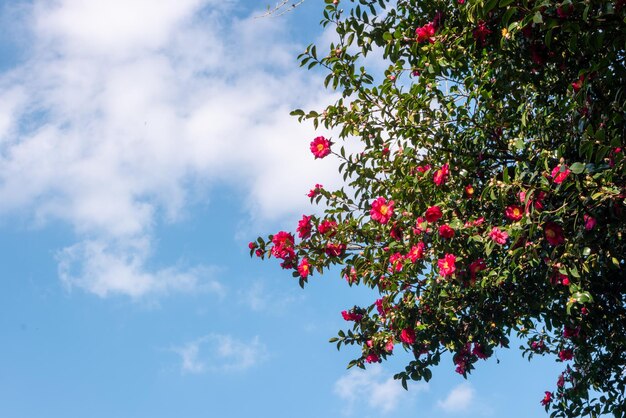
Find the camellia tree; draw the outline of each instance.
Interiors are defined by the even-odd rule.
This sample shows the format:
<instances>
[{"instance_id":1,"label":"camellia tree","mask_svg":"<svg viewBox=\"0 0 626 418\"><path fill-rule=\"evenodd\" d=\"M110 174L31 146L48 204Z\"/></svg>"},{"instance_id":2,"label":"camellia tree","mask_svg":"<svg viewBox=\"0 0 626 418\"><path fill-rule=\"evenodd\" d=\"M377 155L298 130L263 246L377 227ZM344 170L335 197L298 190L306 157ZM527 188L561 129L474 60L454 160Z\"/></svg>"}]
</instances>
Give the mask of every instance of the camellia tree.
<instances>
[{"instance_id":1,"label":"camellia tree","mask_svg":"<svg viewBox=\"0 0 626 418\"><path fill-rule=\"evenodd\" d=\"M251 256L279 259L283 268L291 270L301 285L332 266L339 266L350 285L374 288L380 295L370 306L355 306L342 312L348 328L330 341L339 345L360 345L360 355L349 364L361 367L384 360L402 348L412 354L409 362L395 377L406 387L408 380L426 380L447 351L457 372L465 376L514 336L523 342L523 355L552 355L564 368L538 400L553 417L626 415L626 213L626 166L623 149L626 135L626 0L351 0L325 0L322 26L333 27L337 38L324 52L312 45L300 57L302 66L322 68L326 72L325 85L341 93L341 98L324 109L292 112L301 119L337 132L337 138L316 137L309 148L315 158L337 158L345 184L340 190L327 190L317 184L309 193L312 203L323 205L323 216L303 216L293 233L282 231L250 243ZM361 142L363 152L349 153L343 145L345 140ZM388 69L375 73L366 65L374 58L378 69L382 58Z\"/></svg>"}]
</instances>

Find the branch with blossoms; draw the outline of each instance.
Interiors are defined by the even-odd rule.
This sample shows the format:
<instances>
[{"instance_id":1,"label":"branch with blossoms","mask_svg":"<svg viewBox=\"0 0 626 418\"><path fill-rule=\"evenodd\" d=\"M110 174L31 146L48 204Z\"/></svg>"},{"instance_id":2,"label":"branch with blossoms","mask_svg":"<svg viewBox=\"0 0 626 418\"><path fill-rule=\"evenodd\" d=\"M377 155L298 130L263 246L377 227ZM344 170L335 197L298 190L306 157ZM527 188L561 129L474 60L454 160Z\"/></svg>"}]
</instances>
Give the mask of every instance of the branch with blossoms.
<instances>
[{"instance_id":1,"label":"branch with blossoms","mask_svg":"<svg viewBox=\"0 0 626 418\"><path fill-rule=\"evenodd\" d=\"M368 306L347 307L340 315L349 324L331 342L360 348L349 365L364 367L405 351L406 367L395 375L406 388L408 380L428 380L446 352L450 354L453 369L466 377L495 351L508 347L513 332L524 342L524 356L549 355L565 366L552 389L543 392L537 401L556 417L609 414L626 415L623 376L626 365L626 235L625 97L620 89L626 82L623 46L626 42L625 4L619 1L549 3L401 0L395 2L366 0L325 3L323 26L335 26L337 38L321 58L312 44L298 59L309 68L319 66L329 72L323 84L342 93L340 99L319 111L292 111L293 116L339 133L333 141L318 135L308 146L314 159L336 158L346 187L332 192L317 184L307 193L312 203L325 205L323 216L303 215L293 232L282 231L250 243L251 255L276 259L303 286L316 274L338 265L348 285L374 288L379 296ZM367 56L375 51L383 56L389 66L378 74L365 67ZM339 143L357 137L364 151L350 155Z\"/></svg>"}]
</instances>

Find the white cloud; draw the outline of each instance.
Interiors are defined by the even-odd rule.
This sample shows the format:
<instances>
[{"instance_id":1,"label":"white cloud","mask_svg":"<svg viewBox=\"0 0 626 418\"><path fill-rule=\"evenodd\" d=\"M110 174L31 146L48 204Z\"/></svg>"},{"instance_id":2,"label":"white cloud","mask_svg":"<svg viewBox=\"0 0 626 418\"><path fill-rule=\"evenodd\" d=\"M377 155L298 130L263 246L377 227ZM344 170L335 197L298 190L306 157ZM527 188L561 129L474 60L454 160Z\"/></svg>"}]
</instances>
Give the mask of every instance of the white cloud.
<instances>
[{"instance_id":1,"label":"white cloud","mask_svg":"<svg viewBox=\"0 0 626 418\"><path fill-rule=\"evenodd\" d=\"M59 271L64 282L102 296L122 294L138 297L149 294L192 289L203 281L197 273L206 267L178 268L154 268L151 263L155 253L154 225L179 220L191 198L190 184L209 186L217 181L244 191L252 220L275 220L308 209L307 190L318 181L328 187L338 184L335 161L314 161L307 151L308 142L316 133L287 114L293 107L318 108L329 100L317 78L298 69L295 57L302 47L289 39L286 19L238 18L232 11L235 3L210 0L110 0L38 0L23 15L22 26L28 29L32 43L23 63L0 75L0 200L0 217L25 216L38 227L62 220L76 232L76 243L58 251Z\"/></svg>"},{"instance_id":2,"label":"white cloud","mask_svg":"<svg viewBox=\"0 0 626 418\"><path fill-rule=\"evenodd\" d=\"M242 372L264 361L267 357L265 345L260 342L258 337L255 337L248 342L238 340L229 335L211 334L181 346L171 349L181 357L181 372L195 374L215 372Z\"/></svg>"},{"instance_id":3,"label":"white cloud","mask_svg":"<svg viewBox=\"0 0 626 418\"><path fill-rule=\"evenodd\" d=\"M474 389L468 384L464 383L453 388L446 398L443 400L438 401L437 406L445 411L450 413L453 412L465 411L471 407L474 401L475 395Z\"/></svg>"},{"instance_id":4,"label":"white cloud","mask_svg":"<svg viewBox=\"0 0 626 418\"><path fill-rule=\"evenodd\" d=\"M394 380L393 377L386 377L381 366L376 365L364 370L359 369L350 371L339 379L335 384L334 391L336 395L344 401L346 406L343 412L347 415L351 415L355 413L356 408L360 405L366 405L371 408L384 414L388 414L396 410L400 404L405 404L413 401L416 393L428 390L428 385L425 383L414 384L409 387L409 391L404 390L399 381Z\"/></svg>"}]
</instances>

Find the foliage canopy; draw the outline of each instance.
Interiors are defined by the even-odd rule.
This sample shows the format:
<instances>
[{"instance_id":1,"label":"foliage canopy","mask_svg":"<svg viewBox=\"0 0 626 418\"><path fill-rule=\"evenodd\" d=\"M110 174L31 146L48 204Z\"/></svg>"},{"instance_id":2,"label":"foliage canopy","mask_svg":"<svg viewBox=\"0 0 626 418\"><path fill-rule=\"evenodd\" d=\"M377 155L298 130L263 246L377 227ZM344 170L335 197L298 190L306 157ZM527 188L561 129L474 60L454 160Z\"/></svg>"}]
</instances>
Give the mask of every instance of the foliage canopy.
<instances>
[{"instance_id":1,"label":"foliage canopy","mask_svg":"<svg viewBox=\"0 0 626 418\"><path fill-rule=\"evenodd\" d=\"M402 347L413 355L397 378L406 386L407 380L427 380L445 352L452 352L455 369L464 376L516 334L525 343L523 355L553 355L563 364L563 373L555 378L555 387L543 395L542 404L557 417L609 414L626 417L626 270L625 160L626 112L626 4L625 0L396 0L326 0L321 25L335 28L336 40L323 52L312 44L300 58L302 66L325 68L325 85L340 92L342 97L324 109L292 112L301 119L340 133L334 141L319 136L310 145L315 158L340 158L345 187L331 192L318 185L309 193L312 203L324 204L324 216L303 216L294 234L283 231L250 244L251 255L279 258L303 286L312 276L338 264L351 286L362 285L378 290L380 297L369 306L348 308L343 314L352 327L331 340L338 345L360 345L362 354L350 364L360 366L383 360ZM364 152L348 153L341 142L358 137ZM381 74L367 62L382 55L388 68Z\"/></svg>"}]
</instances>

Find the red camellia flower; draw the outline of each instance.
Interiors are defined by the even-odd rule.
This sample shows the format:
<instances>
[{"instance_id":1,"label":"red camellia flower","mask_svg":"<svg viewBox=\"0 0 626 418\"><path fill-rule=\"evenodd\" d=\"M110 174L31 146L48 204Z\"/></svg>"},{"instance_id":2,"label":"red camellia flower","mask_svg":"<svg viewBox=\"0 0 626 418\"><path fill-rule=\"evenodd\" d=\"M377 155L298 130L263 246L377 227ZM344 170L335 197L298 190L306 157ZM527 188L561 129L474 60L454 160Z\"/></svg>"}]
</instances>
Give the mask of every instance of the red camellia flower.
<instances>
[{"instance_id":1,"label":"red camellia flower","mask_svg":"<svg viewBox=\"0 0 626 418\"><path fill-rule=\"evenodd\" d=\"M394 209L394 202L391 200L387 201L384 197L380 197L373 201L370 213L372 219L377 221L382 224L386 224L390 219L393 215Z\"/></svg>"},{"instance_id":2,"label":"red camellia flower","mask_svg":"<svg viewBox=\"0 0 626 418\"><path fill-rule=\"evenodd\" d=\"M472 198L474 194L475 191L473 185L467 185L465 188L465 194L467 198Z\"/></svg>"},{"instance_id":3,"label":"red camellia flower","mask_svg":"<svg viewBox=\"0 0 626 418\"><path fill-rule=\"evenodd\" d=\"M409 345L411 345L415 343L416 339L415 331L410 328L406 328L401 331L400 338L401 341Z\"/></svg>"},{"instance_id":4,"label":"red camellia flower","mask_svg":"<svg viewBox=\"0 0 626 418\"><path fill-rule=\"evenodd\" d=\"M563 332L563 337L569 339L571 339L579 336L580 332L580 327L573 328L566 326L565 325Z\"/></svg>"},{"instance_id":5,"label":"red camellia flower","mask_svg":"<svg viewBox=\"0 0 626 418\"><path fill-rule=\"evenodd\" d=\"M508 238L508 234L504 231L501 230L497 227L493 227L490 233L489 232L489 237L495 242L500 245L504 245L506 242Z\"/></svg>"},{"instance_id":6,"label":"red camellia flower","mask_svg":"<svg viewBox=\"0 0 626 418\"><path fill-rule=\"evenodd\" d=\"M328 243L325 250L326 255L332 257L338 257L342 255L346 248L346 244L341 243L339 244L332 243Z\"/></svg>"},{"instance_id":7,"label":"red camellia flower","mask_svg":"<svg viewBox=\"0 0 626 418\"><path fill-rule=\"evenodd\" d=\"M567 361L572 359L573 357L573 351L569 349L562 349L558 354L559 359L562 361Z\"/></svg>"},{"instance_id":8,"label":"red camellia flower","mask_svg":"<svg viewBox=\"0 0 626 418\"><path fill-rule=\"evenodd\" d=\"M584 217L585 226L585 230L590 231L595 227L597 222L595 218L589 215L585 214Z\"/></svg>"},{"instance_id":9,"label":"red camellia flower","mask_svg":"<svg viewBox=\"0 0 626 418\"><path fill-rule=\"evenodd\" d=\"M310 144L310 149L315 158L323 158L330 154L331 150L330 151L331 142L323 136L317 136Z\"/></svg>"},{"instance_id":10,"label":"red camellia flower","mask_svg":"<svg viewBox=\"0 0 626 418\"><path fill-rule=\"evenodd\" d=\"M437 221L438 220L442 217L442 213L441 209L437 206L433 206L429 208L428 208L425 213L425 217L427 221L432 223Z\"/></svg>"},{"instance_id":11,"label":"red camellia flower","mask_svg":"<svg viewBox=\"0 0 626 418\"><path fill-rule=\"evenodd\" d=\"M419 242L417 245L413 245L406 257L408 258L414 263L419 259L423 258L424 255L425 245L423 242Z\"/></svg>"},{"instance_id":12,"label":"red camellia flower","mask_svg":"<svg viewBox=\"0 0 626 418\"><path fill-rule=\"evenodd\" d=\"M310 265L307 258L305 257L304 257L298 266L297 270L300 275L303 279L306 279L311 273L310 269Z\"/></svg>"},{"instance_id":13,"label":"red camellia flower","mask_svg":"<svg viewBox=\"0 0 626 418\"><path fill-rule=\"evenodd\" d=\"M429 22L423 26L416 29L415 33L417 37L417 42L420 43L427 41L434 44L434 36L436 31L436 27L435 22Z\"/></svg>"},{"instance_id":14,"label":"red camellia flower","mask_svg":"<svg viewBox=\"0 0 626 418\"><path fill-rule=\"evenodd\" d=\"M477 273L486 269L487 267L485 262L484 259L480 258L470 264L469 267L471 278L473 281L476 277Z\"/></svg>"},{"instance_id":15,"label":"red camellia flower","mask_svg":"<svg viewBox=\"0 0 626 418\"><path fill-rule=\"evenodd\" d=\"M415 169L420 173L424 173L431 169L431 166L428 164L424 164L426 165L419 166Z\"/></svg>"},{"instance_id":16,"label":"red camellia flower","mask_svg":"<svg viewBox=\"0 0 626 418\"><path fill-rule=\"evenodd\" d=\"M491 34L493 32L485 25L487 24L483 21L481 19L478 23L477 27L474 29L473 34L474 39L482 45L484 45L487 36Z\"/></svg>"},{"instance_id":17,"label":"red camellia flower","mask_svg":"<svg viewBox=\"0 0 626 418\"><path fill-rule=\"evenodd\" d=\"M568 167L567 165L558 165L552 170L551 175L554 183L557 184L561 184L568 176L571 172Z\"/></svg>"},{"instance_id":18,"label":"red camellia flower","mask_svg":"<svg viewBox=\"0 0 626 418\"><path fill-rule=\"evenodd\" d=\"M327 235L327 234L331 237L335 235L336 233L337 222L330 220L323 220L317 228L319 233L323 235Z\"/></svg>"},{"instance_id":19,"label":"red camellia flower","mask_svg":"<svg viewBox=\"0 0 626 418\"><path fill-rule=\"evenodd\" d=\"M563 5L557 7L556 12L557 16L562 19L564 19L568 17L572 14L574 10L574 6L570 3L567 8Z\"/></svg>"},{"instance_id":20,"label":"red camellia flower","mask_svg":"<svg viewBox=\"0 0 626 418\"><path fill-rule=\"evenodd\" d=\"M544 231L545 237L549 244L555 246L562 244L566 241L565 240L562 227L557 224L553 222L546 222L544 225Z\"/></svg>"},{"instance_id":21,"label":"red camellia flower","mask_svg":"<svg viewBox=\"0 0 626 418\"><path fill-rule=\"evenodd\" d=\"M320 184L316 184L314 188L310 190L308 194L306 195L311 198L312 198L316 197L323 188L324 187Z\"/></svg>"},{"instance_id":22,"label":"red camellia flower","mask_svg":"<svg viewBox=\"0 0 626 418\"><path fill-rule=\"evenodd\" d=\"M571 83L571 85L575 93L578 93L582 87L584 82L584 75L580 75L578 79L578 80L575 81Z\"/></svg>"},{"instance_id":23,"label":"red camellia flower","mask_svg":"<svg viewBox=\"0 0 626 418\"><path fill-rule=\"evenodd\" d=\"M425 225L427 221L424 217L418 217L416 221L416 225L413 231L417 235L424 233L424 232L429 233L431 232L431 229L426 226Z\"/></svg>"},{"instance_id":24,"label":"red camellia flower","mask_svg":"<svg viewBox=\"0 0 626 418\"><path fill-rule=\"evenodd\" d=\"M441 186L445 184L449 175L449 164L445 163L442 167L442 168L437 170L433 175L433 181L437 186Z\"/></svg>"},{"instance_id":25,"label":"red camellia flower","mask_svg":"<svg viewBox=\"0 0 626 418\"><path fill-rule=\"evenodd\" d=\"M311 216L309 216L303 215L302 219L298 222L297 230L298 234L298 237L302 239L306 239L310 237L312 229Z\"/></svg>"},{"instance_id":26,"label":"red camellia flower","mask_svg":"<svg viewBox=\"0 0 626 418\"><path fill-rule=\"evenodd\" d=\"M295 255L293 247L294 245L294 239L293 235L284 231L281 231L273 236L272 240L273 246L271 250L271 254L275 257L281 259L292 259Z\"/></svg>"},{"instance_id":27,"label":"red camellia flower","mask_svg":"<svg viewBox=\"0 0 626 418\"><path fill-rule=\"evenodd\" d=\"M438 259L438 265L440 273L444 277L452 275L456 270L455 265L456 257L452 254L446 254L443 259Z\"/></svg>"},{"instance_id":28,"label":"red camellia flower","mask_svg":"<svg viewBox=\"0 0 626 418\"><path fill-rule=\"evenodd\" d=\"M508 207L507 207L505 211L505 216L510 220L515 222L521 220L523 217L524 213L522 208L516 205L512 205Z\"/></svg>"},{"instance_id":29,"label":"red camellia flower","mask_svg":"<svg viewBox=\"0 0 626 418\"><path fill-rule=\"evenodd\" d=\"M475 343L472 352L473 356L474 355L480 359L485 360L489 358L489 356L484 352L484 348L481 344Z\"/></svg>"},{"instance_id":30,"label":"red camellia flower","mask_svg":"<svg viewBox=\"0 0 626 418\"><path fill-rule=\"evenodd\" d=\"M545 395L541 402L542 405L545 406L551 403L552 399L552 393L548 391L545 391Z\"/></svg>"},{"instance_id":31,"label":"red camellia flower","mask_svg":"<svg viewBox=\"0 0 626 418\"><path fill-rule=\"evenodd\" d=\"M439 234L442 238L449 239L453 238L455 234L455 231L449 225L445 224L439 227Z\"/></svg>"}]
</instances>

